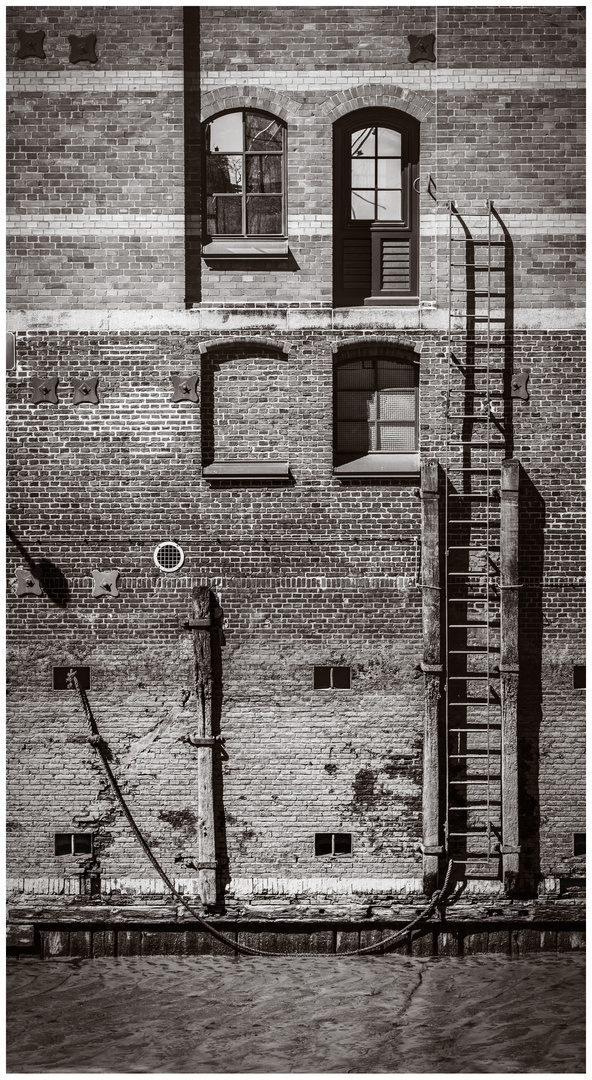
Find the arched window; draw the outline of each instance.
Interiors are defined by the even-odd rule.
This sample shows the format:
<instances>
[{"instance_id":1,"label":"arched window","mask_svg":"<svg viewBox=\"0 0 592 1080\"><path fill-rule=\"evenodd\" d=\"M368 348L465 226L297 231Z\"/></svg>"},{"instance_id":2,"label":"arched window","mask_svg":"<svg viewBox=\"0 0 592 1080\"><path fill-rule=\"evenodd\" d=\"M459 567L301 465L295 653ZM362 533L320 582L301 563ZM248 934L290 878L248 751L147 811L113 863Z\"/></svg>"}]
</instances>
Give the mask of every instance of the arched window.
<instances>
[{"instance_id":1,"label":"arched window","mask_svg":"<svg viewBox=\"0 0 592 1080\"><path fill-rule=\"evenodd\" d=\"M417 177L419 141L419 123L413 118L394 109L360 109L336 123L334 148L335 226L334 290L336 304L343 306L405 304L418 303L418 197L413 184Z\"/></svg>"},{"instance_id":2,"label":"arched window","mask_svg":"<svg viewBox=\"0 0 592 1080\"><path fill-rule=\"evenodd\" d=\"M338 361L335 367L334 386L334 472L342 476L379 476L416 474L419 470L418 433L418 365L412 361L396 360L375 355L353 361Z\"/></svg>"},{"instance_id":3,"label":"arched window","mask_svg":"<svg viewBox=\"0 0 592 1080\"><path fill-rule=\"evenodd\" d=\"M257 110L243 109L222 114L207 123L205 129L206 244L203 254L222 255L257 255L282 254L287 252L285 190L285 127L280 119Z\"/></svg>"}]
</instances>

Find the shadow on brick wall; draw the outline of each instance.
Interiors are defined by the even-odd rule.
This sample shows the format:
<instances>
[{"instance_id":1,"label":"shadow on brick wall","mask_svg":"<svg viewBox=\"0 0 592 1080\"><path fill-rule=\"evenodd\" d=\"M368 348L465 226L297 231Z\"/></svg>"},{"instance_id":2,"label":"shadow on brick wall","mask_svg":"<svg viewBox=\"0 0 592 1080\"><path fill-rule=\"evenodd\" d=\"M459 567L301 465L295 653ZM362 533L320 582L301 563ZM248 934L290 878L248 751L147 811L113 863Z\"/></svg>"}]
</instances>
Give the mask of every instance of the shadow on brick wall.
<instances>
[{"instance_id":1,"label":"shadow on brick wall","mask_svg":"<svg viewBox=\"0 0 592 1080\"><path fill-rule=\"evenodd\" d=\"M539 790L540 754L540 730L542 718L542 678L543 588L545 508L544 499L521 466L519 484L519 579L524 585L519 591L519 621L518 634L519 658L518 721L519 830L522 849L522 875L521 892L534 894L541 877L540 852L540 807Z\"/></svg>"},{"instance_id":2,"label":"shadow on brick wall","mask_svg":"<svg viewBox=\"0 0 592 1080\"><path fill-rule=\"evenodd\" d=\"M185 302L187 308L201 301L201 176L200 69L200 16L198 7L184 7L183 12L184 40L184 127L185 175Z\"/></svg>"},{"instance_id":3,"label":"shadow on brick wall","mask_svg":"<svg viewBox=\"0 0 592 1080\"><path fill-rule=\"evenodd\" d=\"M38 561L33 560L22 543L18 539L12 529L7 526L7 534L18 550L28 567L32 575L39 580L44 593L50 601L60 607L66 608L70 600L70 593L67 580L59 568L48 559L43 558Z\"/></svg>"}]
</instances>

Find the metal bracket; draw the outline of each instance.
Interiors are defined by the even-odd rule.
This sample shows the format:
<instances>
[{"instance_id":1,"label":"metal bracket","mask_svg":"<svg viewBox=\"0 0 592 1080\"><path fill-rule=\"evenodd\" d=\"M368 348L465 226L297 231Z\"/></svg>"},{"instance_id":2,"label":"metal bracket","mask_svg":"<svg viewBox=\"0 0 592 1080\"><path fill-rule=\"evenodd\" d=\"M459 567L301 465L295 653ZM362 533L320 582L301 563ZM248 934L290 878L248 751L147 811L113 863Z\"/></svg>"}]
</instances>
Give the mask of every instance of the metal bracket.
<instances>
[{"instance_id":1,"label":"metal bracket","mask_svg":"<svg viewBox=\"0 0 592 1080\"><path fill-rule=\"evenodd\" d=\"M92 597L99 597L107 595L116 597L120 594L117 588L117 580L120 575L120 571L116 570L104 572L92 570L93 580L93 584Z\"/></svg>"},{"instance_id":2,"label":"metal bracket","mask_svg":"<svg viewBox=\"0 0 592 1080\"><path fill-rule=\"evenodd\" d=\"M420 843L419 848L420 852L424 855L431 856L435 856L443 854L445 849L443 845L429 846Z\"/></svg>"},{"instance_id":3,"label":"metal bracket","mask_svg":"<svg viewBox=\"0 0 592 1080\"><path fill-rule=\"evenodd\" d=\"M69 59L71 63L75 64L84 61L96 64L97 60L95 49L97 39L95 34L90 34L82 37L74 35L69 35L68 40L70 44L70 54Z\"/></svg>"},{"instance_id":4,"label":"metal bracket","mask_svg":"<svg viewBox=\"0 0 592 1080\"><path fill-rule=\"evenodd\" d=\"M98 399L96 389L97 387L98 377L93 377L83 380L73 380L74 386L73 404L86 403L98 404Z\"/></svg>"},{"instance_id":5,"label":"metal bracket","mask_svg":"<svg viewBox=\"0 0 592 1080\"><path fill-rule=\"evenodd\" d=\"M32 403L38 403L43 402L57 404L58 402L56 390L58 378L54 377L44 379L36 377L31 378L32 392Z\"/></svg>"},{"instance_id":6,"label":"metal bracket","mask_svg":"<svg viewBox=\"0 0 592 1080\"><path fill-rule=\"evenodd\" d=\"M45 59L46 55L43 48L43 41L46 33L42 30L34 32L23 30L18 30L17 33L20 40L20 47L17 56L20 59L26 59L30 57Z\"/></svg>"},{"instance_id":7,"label":"metal bracket","mask_svg":"<svg viewBox=\"0 0 592 1080\"><path fill-rule=\"evenodd\" d=\"M434 52L435 34L431 34L422 36L408 35L408 40L410 44L410 52L408 57L408 61L413 63L419 60L435 62L436 58Z\"/></svg>"},{"instance_id":8,"label":"metal bracket","mask_svg":"<svg viewBox=\"0 0 592 1080\"><path fill-rule=\"evenodd\" d=\"M198 620L195 622L189 622L187 621L183 623L183 629L191 630L196 629L212 629L212 622L208 619L204 619L202 620Z\"/></svg>"},{"instance_id":9,"label":"metal bracket","mask_svg":"<svg viewBox=\"0 0 592 1080\"><path fill-rule=\"evenodd\" d=\"M189 735L186 740L193 746L198 747L215 747L221 740L219 736L205 738Z\"/></svg>"},{"instance_id":10,"label":"metal bracket","mask_svg":"<svg viewBox=\"0 0 592 1080\"><path fill-rule=\"evenodd\" d=\"M207 869L216 870L217 868L217 862L199 862L194 865L197 870L203 870Z\"/></svg>"},{"instance_id":11,"label":"metal bracket","mask_svg":"<svg viewBox=\"0 0 592 1080\"><path fill-rule=\"evenodd\" d=\"M513 373L511 379L511 398L516 399L529 400L529 394L527 388L527 384L530 373L529 371L524 371L522 372Z\"/></svg>"},{"instance_id":12,"label":"metal bracket","mask_svg":"<svg viewBox=\"0 0 592 1080\"><path fill-rule=\"evenodd\" d=\"M43 593L39 579L34 576L31 571L20 568L16 568L17 592L17 596L32 595L42 595Z\"/></svg>"},{"instance_id":13,"label":"metal bracket","mask_svg":"<svg viewBox=\"0 0 592 1080\"><path fill-rule=\"evenodd\" d=\"M174 391L172 402L186 401L197 402L198 398L196 389L198 378L197 374L192 376L172 376Z\"/></svg>"}]
</instances>

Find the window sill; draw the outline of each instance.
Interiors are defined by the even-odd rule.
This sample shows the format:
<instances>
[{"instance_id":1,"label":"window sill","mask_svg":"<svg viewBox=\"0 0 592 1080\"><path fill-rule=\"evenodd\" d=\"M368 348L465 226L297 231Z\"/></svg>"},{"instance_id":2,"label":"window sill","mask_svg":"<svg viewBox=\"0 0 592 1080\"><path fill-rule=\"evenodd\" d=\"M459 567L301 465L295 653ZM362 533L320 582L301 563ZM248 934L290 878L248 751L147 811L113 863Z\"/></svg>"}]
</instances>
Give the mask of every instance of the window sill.
<instances>
[{"instance_id":1,"label":"window sill","mask_svg":"<svg viewBox=\"0 0 592 1080\"><path fill-rule=\"evenodd\" d=\"M376 297L369 297L364 300L364 306L369 307L387 307L391 306L406 307L418 307L420 302L419 296L398 297L388 296L378 296Z\"/></svg>"},{"instance_id":2,"label":"window sill","mask_svg":"<svg viewBox=\"0 0 592 1080\"><path fill-rule=\"evenodd\" d=\"M333 469L333 474L339 478L351 478L356 479L394 477L415 477L420 475L420 456L418 451L411 453L372 453L346 463Z\"/></svg>"},{"instance_id":3,"label":"window sill","mask_svg":"<svg viewBox=\"0 0 592 1080\"><path fill-rule=\"evenodd\" d=\"M202 246L202 255L206 258L243 258L247 259L262 258L286 258L289 253L287 239L270 240L266 239L252 239L230 238L226 240L218 239Z\"/></svg>"},{"instance_id":4,"label":"window sill","mask_svg":"<svg viewBox=\"0 0 592 1080\"><path fill-rule=\"evenodd\" d=\"M203 476L208 479L289 479L290 475L288 461L251 461L217 462L207 466L202 470Z\"/></svg>"}]
</instances>

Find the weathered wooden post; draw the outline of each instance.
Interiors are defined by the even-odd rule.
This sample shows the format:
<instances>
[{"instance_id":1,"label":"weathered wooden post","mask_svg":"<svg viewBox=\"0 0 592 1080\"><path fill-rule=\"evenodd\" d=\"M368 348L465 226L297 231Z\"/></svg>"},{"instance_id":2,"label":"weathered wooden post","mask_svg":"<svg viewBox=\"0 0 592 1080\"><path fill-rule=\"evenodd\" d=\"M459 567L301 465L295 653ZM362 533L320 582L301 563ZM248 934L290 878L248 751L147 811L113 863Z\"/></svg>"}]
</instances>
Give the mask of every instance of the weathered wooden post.
<instances>
[{"instance_id":1,"label":"weathered wooden post","mask_svg":"<svg viewBox=\"0 0 592 1080\"><path fill-rule=\"evenodd\" d=\"M519 593L518 570L519 546L519 476L520 466L518 460L507 460L502 463L501 492L500 584L501 588L500 616L501 749L502 861L504 888L507 895L515 894L518 886L519 872L518 769L517 726L517 708L519 665L518 635Z\"/></svg>"},{"instance_id":2,"label":"weathered wooden post","mask_svg":"<svg viewBox=\"0 0 592 1080\"><path fill-rule=\"evenodd\" d=\"M212 652L211 637L212 629L211 592L208 586L198 586L192 590L192 618L189 625L193 632L196 666L197 728L190 741L197 748L198 824L198 864L200 896L204 904L210 905L216 903L216 864L213 781L213 749L216 742L212 734Z\"/></svg>"},{"instance_id":3,"label":"weathered wooden post","mask_svg":"<svg viewBox=\"0 0 592 1080\"><path fill-rule=\"evenodd\" d=\"M422 608L424 651L422 666L424 677L425 707L424 730L423 805L423 890L429 896L438 888L439 860L443 850L440 825L439 714L442 675L441 648L441 608L438 465L437 461L424 461L421 470L422 540Z\"/></svg>"}]
</instances>

